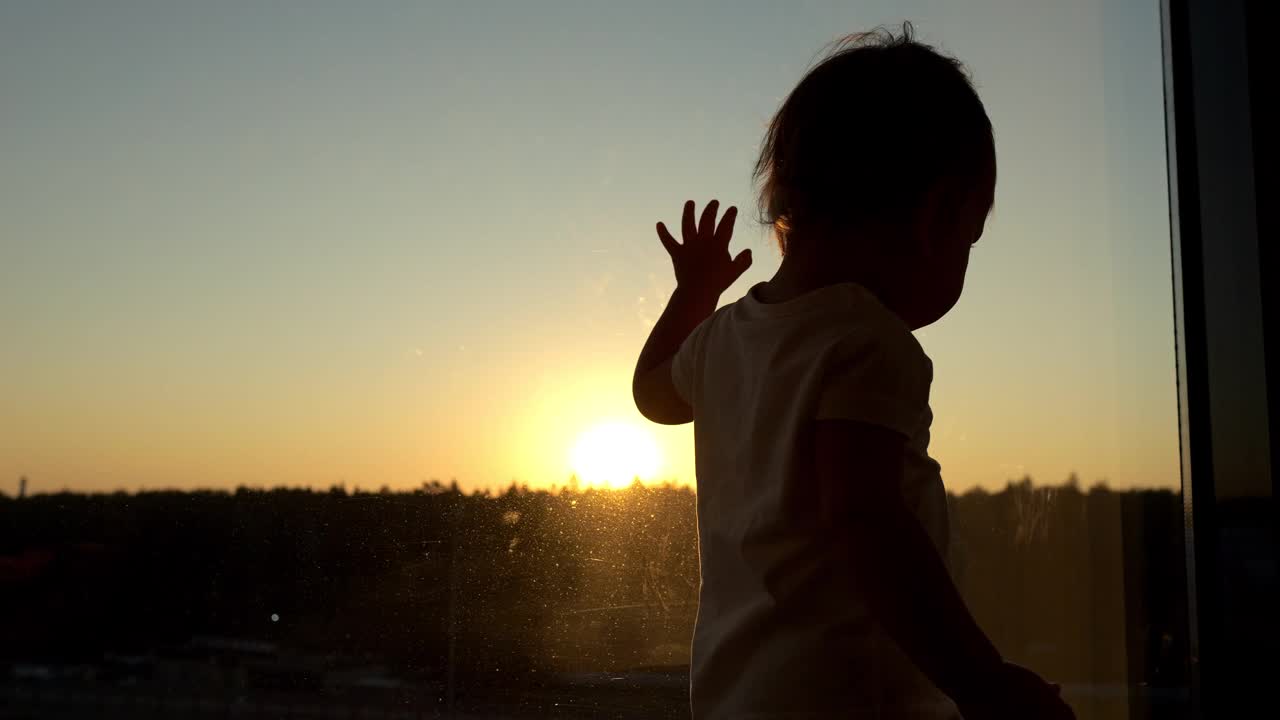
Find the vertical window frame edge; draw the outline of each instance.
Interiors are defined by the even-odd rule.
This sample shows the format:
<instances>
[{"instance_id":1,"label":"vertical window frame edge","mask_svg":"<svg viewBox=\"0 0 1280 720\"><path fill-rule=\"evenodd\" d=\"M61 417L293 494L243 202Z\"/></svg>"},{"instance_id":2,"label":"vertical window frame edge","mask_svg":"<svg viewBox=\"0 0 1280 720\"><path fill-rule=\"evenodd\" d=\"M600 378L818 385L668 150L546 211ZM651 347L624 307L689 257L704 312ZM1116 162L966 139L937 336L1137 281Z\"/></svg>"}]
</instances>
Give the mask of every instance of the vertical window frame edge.
<instances>
[{"instance_id":1,"label":"vertical window frame edge","mask_svg":"<svg viewBox=\"0 0 1280 720\"><path fill-rule=\"evenodd\" d=\"M1247 13L1243 0L1160 0L1166 119L1166 134L1178 404L1186 556L1192 717L1221 717L1225 712L1246 711L1264 699L1267 685L1256 679L1275 675L1275 621L1276 583L1274 518L1273 397L1268 387L1265 357L1267 313L1263 303L1259 212L1255 168L1259 160L1254 138L1256 113L1250 108L1249 55Z\"/></svg>"}]
</instances>

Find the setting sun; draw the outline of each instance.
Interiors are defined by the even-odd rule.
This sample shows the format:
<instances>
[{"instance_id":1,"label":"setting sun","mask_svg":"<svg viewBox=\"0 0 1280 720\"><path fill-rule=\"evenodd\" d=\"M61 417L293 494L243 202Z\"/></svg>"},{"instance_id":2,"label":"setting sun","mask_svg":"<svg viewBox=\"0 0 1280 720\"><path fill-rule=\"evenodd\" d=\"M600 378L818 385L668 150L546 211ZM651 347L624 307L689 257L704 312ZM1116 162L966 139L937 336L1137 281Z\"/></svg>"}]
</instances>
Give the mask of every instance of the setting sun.
<instances>
[{"instance_id":1,"label":"setting sun","mask_svg":"<svg viewBox=\"0 0 1280 720\"><path fill-rule=\"evenodd\" d=\"M650 479L656 475L661 464L661 454L657 444L651 433L636 424L624 422L606 422L593 426L579 436L571 452L570 461L573 472L583 483L623 488L635 478Z\"/></svg>"}]
</instances>

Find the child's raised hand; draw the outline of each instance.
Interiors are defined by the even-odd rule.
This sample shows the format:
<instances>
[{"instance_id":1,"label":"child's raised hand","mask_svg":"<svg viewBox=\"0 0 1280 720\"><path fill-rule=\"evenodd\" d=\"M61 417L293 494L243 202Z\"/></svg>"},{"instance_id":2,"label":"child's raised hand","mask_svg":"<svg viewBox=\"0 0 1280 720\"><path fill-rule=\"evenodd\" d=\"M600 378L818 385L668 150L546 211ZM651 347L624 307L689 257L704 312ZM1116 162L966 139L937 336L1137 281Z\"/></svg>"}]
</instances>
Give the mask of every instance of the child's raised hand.
<instances>
[{"instance_id":1,"label":"child's raised hand","mask_svg":"<svg viewBox=\"0 0 1280 720\"><path fill-rule=\"evenodd\" d=\"M657 223L658 236L671 258L679 287L691 291L708 294L717 298L751 266L751 253L749 249L731 257L728 250L737 213L737 207L729 207L717 226L716 217L719 202L713 199L705 207L696 226L694 217L695 203L691 200L684 204L682 227L682 242L677 241L662 222Z\"/></svg>"}]
</instances>

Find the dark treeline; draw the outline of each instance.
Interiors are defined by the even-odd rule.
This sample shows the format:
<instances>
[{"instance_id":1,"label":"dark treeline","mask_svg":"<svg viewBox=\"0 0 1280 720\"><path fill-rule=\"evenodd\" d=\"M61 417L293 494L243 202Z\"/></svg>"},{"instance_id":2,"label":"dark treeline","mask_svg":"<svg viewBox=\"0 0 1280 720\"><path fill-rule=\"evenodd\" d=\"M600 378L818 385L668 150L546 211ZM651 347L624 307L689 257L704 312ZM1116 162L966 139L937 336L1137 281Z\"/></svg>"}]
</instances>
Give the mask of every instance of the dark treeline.
<instances>
[{"instance_id":1,"label":"dark treeline","mask_svg":"<svg viewBox=\"0 0 1280 720\"><path fill-rule=\"evenodd\" d=\"M155 655L190 646L193 638L237 638L260 642L299 656L378 659L399 676L439 682L452 666L456 682L474 687L530 682L563 673L685 665L699 586L694 492L686 488L633 486L625 490L537 491L514 487L499 495L471 494L434 484L409 492L262 490L41 495L0 501L0 662L93 663L105 655ZM1027 479L997 492L973 491L951 498L955 576L980 622L1007 655L1060 682L1176 686L1185 684L1186 618L1180 499L1170 491L1080 490L1074 481L1059 487L1035 487Z\"/></svg>"}]
</instances>

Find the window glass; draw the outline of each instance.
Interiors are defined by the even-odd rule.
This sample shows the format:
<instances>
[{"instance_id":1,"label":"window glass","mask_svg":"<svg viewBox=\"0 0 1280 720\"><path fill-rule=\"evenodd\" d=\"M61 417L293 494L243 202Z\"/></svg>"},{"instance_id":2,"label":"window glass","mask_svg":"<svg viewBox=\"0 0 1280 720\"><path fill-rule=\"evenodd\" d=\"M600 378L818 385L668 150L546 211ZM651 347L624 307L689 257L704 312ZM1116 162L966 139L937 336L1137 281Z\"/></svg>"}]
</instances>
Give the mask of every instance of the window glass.
<instances>
[{"instance_id":1,"label":"window glass","mask_svg":"<svg viewBox=\"0 0 1280 720\"><path fill-rule=\"evenodd\" d=\"M689 646L699 589L692 428L647 425L631 405L630 376L636 354L675 284L652 225L675 222L686 198L742 207L735 245L754 249L755 265L722 299L727 303L772 274L780 259L766 231L752 221L751 169L767 120L826 43L846 33L911 19L919 37L966 63L994 124L1000 168L995 210L973 255L964 296L952 314L917 335L935 365L933 446L950 495L954 575L979 622L1006 655L1057 682L1081 718L1178 717L1187 703L1187 643L1159 20L1156 0L799 3L555 2L9 3L0 8L0 444L0 702L42 713L252 713L417 715L660 717L686 712Z\"/></svg>"}]
</instances>

